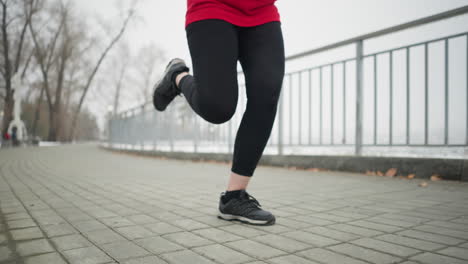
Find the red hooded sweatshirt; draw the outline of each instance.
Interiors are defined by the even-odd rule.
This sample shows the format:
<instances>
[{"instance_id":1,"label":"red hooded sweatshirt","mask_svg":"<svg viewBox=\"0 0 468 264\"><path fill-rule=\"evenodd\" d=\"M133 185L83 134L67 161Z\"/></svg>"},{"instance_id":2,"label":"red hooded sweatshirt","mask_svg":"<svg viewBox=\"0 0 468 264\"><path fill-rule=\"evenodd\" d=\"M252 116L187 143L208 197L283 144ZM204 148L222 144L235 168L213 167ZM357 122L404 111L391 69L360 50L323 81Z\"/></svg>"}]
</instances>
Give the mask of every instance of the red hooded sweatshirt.
<instances>
[{"instance_id":1,"label":"red hooded sweatshirt","mask_svg":"<svg viewBox=\"0 0 468 264\"><path fill-rule=\"evenodd\" d=\"M274 2L277 0L187 0L186 26L193 22L208 19L220 19L241 27L250 27L259 25L274 21L280 21L280 16Z\"/></svg>"}]
</instances>

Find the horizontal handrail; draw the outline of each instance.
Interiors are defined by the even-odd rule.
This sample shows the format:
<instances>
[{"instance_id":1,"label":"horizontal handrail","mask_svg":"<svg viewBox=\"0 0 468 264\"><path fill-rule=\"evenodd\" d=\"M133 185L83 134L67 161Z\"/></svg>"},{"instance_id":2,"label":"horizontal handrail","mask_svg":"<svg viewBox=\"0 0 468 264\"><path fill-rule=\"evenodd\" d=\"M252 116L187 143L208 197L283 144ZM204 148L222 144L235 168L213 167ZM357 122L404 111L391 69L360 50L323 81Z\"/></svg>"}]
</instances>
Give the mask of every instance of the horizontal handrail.
<instances>
[{"instance_id":1,"label":"horizontal handrail","mask_svg":"<svg viewBox=\"0 0 468 264\"><path fill-rule=\"evenodd\" d=\"M358 41L366 40L374 38L404 30L430 23L453 17L468 13L468 5L462 7L451 10L430 16L387 28L385 29L362 35L345 40L330 44L317 48L308 51L302 52L292 55L286 57L286 60L289 61L312 55L318 53L329 50L348 45L353 44Z\"/></svg>"}]
</instances>

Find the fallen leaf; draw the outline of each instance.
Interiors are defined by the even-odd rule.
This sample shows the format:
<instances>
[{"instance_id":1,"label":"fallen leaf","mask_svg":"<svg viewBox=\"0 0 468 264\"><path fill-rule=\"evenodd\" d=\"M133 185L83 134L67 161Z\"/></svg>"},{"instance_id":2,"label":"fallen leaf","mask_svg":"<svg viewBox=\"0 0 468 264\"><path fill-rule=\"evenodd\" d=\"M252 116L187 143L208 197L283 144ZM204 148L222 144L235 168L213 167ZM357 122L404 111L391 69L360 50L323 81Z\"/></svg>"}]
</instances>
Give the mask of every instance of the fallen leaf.
<instances>
[{"instance_id":1,"label":"fallen leaf","mask_svg":"<svg viewBox=\"0 0 468 264\"><path fill-rule=\"evenodd\" d=\"M432 181L439 181L443 179L439 176L441 175L435 174L431 176L430 179Z\"/></svg>"},{"instance_id":2,"label":"fallen leaf","mask_svg":"<svg viewBox=\"0 0 468 264\"><path fill-rule=\"evenodd\" d=\"M385 176L389 177L393 177L396 176L397 172L397 169L396 168L392 168L388 170L385 174Z\"/></svg>"},{"instance_id":3,"label":"fallen leaf","mask_svg":"<svg viewBox=\"0 0 468 264\"><path fill-rule=\"evenodd\" d=\"M421 187L427 187L428 185L428 183L424 181L425 182L422 182L418 185Z\"/></svg>"},{"instance_id":4,"label":"fallen leaf","mask_svg":"<svg viewBox=\"0 0 468 264\"><path fill-rule=\"evenodd\" d=\"M379 176L384 176L384 174L380 171L378 171L377 174Z\"/></svg>"},{"instance_id":5,"label":"fallen leaf","mask_svg":"<svg viewBox=\"0 0 468 264\"><path fill-rule=\"evenodd\" d=\"M314 172L318 172L321 170L318 168L310 168L308 169L307 170L307 171Z\"/></svg>"},{"instance_id":6,"label":"fallen leaf","mask_svg":"<svg viewBox=\"0 0 468 264\"><path fill-rule=\"evenodd\" d=\"M416 175L414 174L410 174L406 177L409 179L414 179Z\"/></svg>"},{"instance_id":7,"label":"fallen leaf","mask_svg":"<svg viewBox=\"0 0 468 264\"><path fill-rule=\"evenodd\" d=\"M368 175L372 176L377 174L373 171L367 170L365 174Z\"/></svg>"}]
</instances>

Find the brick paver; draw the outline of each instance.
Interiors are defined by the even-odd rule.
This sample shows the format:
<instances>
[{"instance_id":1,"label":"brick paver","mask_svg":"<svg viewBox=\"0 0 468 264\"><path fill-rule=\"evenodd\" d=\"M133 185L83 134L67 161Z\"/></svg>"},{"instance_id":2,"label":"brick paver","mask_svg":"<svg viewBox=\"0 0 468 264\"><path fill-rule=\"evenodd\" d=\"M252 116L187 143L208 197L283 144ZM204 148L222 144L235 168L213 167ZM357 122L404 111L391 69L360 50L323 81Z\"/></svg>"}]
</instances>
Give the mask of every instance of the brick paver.
<instances>
[{"instance_id":1,"label":"brick paver","mask_svg":"<svg viewBox=\"0 0 468 264\"><path fill-rule=\"evenodd\" d=\"M223 190L229 170L229 165L212 163L195 163L112 153L90 144L43 148L0 149L0 263L52 264L75 263L103 264L204 263L227 264L320 263L324 264L345 263L396 263L400 264L449 263L468 263L468 184L456 182L430 182L427 188L418 187L420 180L408 180L339 172L315 172L265 167L259 167L249 189L265 208L277 215L277 225L269 227L248 226L239 223L223 221L215 218L219 195Z\"/></svg>"}]
</instances>

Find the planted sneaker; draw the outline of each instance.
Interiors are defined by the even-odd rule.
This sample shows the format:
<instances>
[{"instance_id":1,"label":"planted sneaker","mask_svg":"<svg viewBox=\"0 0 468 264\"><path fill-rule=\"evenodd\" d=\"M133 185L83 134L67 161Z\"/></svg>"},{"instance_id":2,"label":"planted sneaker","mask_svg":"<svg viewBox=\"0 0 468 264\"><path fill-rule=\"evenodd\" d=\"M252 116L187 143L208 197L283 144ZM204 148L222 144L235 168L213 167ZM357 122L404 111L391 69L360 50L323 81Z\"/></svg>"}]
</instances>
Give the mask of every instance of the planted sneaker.
<instances>
[{"instance_id":1,"label":"planted sneaker","mask_svg":"<svg viewBox=\"0 0 468 264\"><path fill-rule=\"evenodd\" d=\"M153 101L154 107L159 111L164 111L177 95L181 94L181 90L177 86L175 83L175 79L178 73L187 72L190 70L182 59L175 58L169 62L163 75L159 82L154 86Z\"/></svg>"},{"instance_id":2,"label":"planted sneaker","mask_svg":"<svg viewBox=\"0 0 468 264\"><path fill-rule=\"evenodd\" d=\"M275 217L269 212L262 209L260 203L252 196L248 194L245 190L241 190L239 197L232 198L224 204L222 198L220 198L219 207L219 211L218 218L225 220L230 221L236 220L245 223L255 225L273 225L275 222Z\"/></svg>"}]
</instances>

